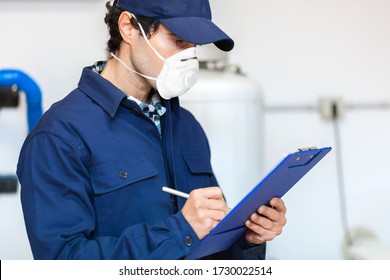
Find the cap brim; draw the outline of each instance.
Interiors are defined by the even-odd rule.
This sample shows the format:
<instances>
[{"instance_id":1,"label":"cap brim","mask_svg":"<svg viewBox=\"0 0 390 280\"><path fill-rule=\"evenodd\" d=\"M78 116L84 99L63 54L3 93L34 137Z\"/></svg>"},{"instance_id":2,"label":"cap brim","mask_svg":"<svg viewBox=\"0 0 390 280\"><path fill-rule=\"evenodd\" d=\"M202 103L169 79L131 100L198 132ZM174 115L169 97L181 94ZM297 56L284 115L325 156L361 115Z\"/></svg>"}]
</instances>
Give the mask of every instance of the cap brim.
<instances>
[{"instance_id":1,"label":"cap brim","mask_svg":"<svg viewBox=\"0 0 390 280\"><path fill-rule=\"evenodd\" d=\"M160 19L160 22L166 26L169 30L177 36L186 41L197 45L201 45L213 43L220 49L224 51L229 51L233 49L234 45L234 41L210 20L205 18L193 17L181 17L179 18Z\"/></svg>"}]
</instances>

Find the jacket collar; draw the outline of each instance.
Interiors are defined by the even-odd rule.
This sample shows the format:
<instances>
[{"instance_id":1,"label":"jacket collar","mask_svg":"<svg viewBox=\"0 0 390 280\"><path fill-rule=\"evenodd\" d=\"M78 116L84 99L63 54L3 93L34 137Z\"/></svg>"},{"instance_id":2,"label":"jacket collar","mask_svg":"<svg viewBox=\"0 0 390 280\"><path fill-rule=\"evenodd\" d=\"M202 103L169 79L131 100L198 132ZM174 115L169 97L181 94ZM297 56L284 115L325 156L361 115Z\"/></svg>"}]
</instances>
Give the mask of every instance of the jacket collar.
<instances>
[{"instance_id":1,"label":"jacket collar","mask_svg":"<svg viewBox=\"0 0 390 280\"><path fill-rule=\"evenodd\" d=\"M78 86L80 90L81 90L93 100L101 107L112 117L114 117L118 109L120 104L125 97L126 99L126 94L120 90L111 83L92 70L92 67L84 67Z\"/></svg>"},{"instance_id":2,"label":"jacket collar","mask_svg":"<svg viewBox=\"0 0 390 280\"><path fill-rule=\"evenodd\" d=\"M121 104L127 104L131 107L138 106L135 102L128 100L126 94L115 86L110 82L102 77L97 73L92 70L92 67L84 67L78 86L80 90L81 90L93 100L109 114L113 118ZM173 99L166 101L162 99L163 106L169 107L179 118L179 108L180 106L178 97Z\"/></svg>"}]
</instances>

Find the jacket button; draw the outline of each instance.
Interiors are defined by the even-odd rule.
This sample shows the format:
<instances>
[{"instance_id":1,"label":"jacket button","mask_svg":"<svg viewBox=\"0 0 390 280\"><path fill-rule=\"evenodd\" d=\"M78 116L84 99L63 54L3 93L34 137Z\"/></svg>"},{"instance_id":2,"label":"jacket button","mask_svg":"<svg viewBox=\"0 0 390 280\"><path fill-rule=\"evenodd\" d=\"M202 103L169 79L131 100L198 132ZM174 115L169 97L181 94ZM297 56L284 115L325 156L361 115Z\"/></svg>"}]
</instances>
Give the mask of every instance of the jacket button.
<instances>
[{"instance_id":1,"label":"jacket button","mask_svg":"<svg viewBox=\"0 0 390 280\"><path fill-rule=\"evenodd\" d=\"M126 179L128 175L127 171L122 169L121 171L120 169L119 176L121 179Z\"/></svg>"},{"instance_id":2,"label":"jacket button","mask_svg":"<svg viewBox=\"0 0 390 280\"><path fill-rule=\"evenodd\" d=\"M191 246L193 243L193 238L190 236L186 236L184 240L184 244L187 246Z\"/></svg>"}]
</instances>

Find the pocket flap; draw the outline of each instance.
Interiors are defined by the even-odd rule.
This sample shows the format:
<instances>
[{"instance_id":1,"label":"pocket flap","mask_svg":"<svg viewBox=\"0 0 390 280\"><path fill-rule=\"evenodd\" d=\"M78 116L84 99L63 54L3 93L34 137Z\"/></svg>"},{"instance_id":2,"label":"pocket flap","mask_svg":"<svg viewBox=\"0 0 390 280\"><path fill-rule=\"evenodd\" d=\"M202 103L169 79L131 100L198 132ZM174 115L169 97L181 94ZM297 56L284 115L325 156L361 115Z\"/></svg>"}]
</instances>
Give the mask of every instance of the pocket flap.
<instances>
[{"instance_id":1,"label":"pocket flap","mask_svg":"<svg viewBox=\"0 0 390 280\"><path fill-rule=\"evenodd\" d=\"M140 155L122 160L109 164L102 166L98 166L92 169L91 170L92 186L95 194L101 194L116 190L130 184L135 183L154 176L158 174L157 170L150 161L145 155Z\"/></svg>"},{"instance_id":2,"label":"pocket flap","mask_svg":"<svg viewBox=\"0 0 390 280\"><path fill-rule=\"evenodd\" d=\"M189 169L192 173L206 173L213 174L212 168L210 162L208 153L204 152L182 152L182 155Z\"/></svg>"}]
</instances>

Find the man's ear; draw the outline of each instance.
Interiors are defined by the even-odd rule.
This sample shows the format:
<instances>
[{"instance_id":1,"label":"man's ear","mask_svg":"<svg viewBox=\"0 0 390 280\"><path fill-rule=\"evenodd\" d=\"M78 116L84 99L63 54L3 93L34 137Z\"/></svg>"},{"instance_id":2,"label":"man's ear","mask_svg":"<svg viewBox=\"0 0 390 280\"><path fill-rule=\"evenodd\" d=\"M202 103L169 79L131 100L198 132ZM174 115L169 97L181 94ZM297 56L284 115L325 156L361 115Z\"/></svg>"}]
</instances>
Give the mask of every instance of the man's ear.
<instances>
[{"instance_id":1,"label":"man's ear","mask_svg":"<svg viewBox=\"0 0 390 280\"><path fill-rule=\"evenodd\" d=\"M131 25L131 20L132 16L129 12L125 11L126 12L122 12L118 19L118 25L119 31L122 37L123 41L127 42L125 43L131 44L132 35L132 31L134 31L134 28L132 24Z\"/></svg>"}]
</instances>

